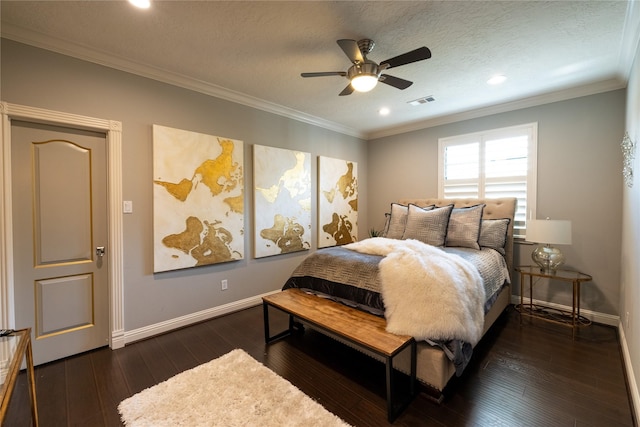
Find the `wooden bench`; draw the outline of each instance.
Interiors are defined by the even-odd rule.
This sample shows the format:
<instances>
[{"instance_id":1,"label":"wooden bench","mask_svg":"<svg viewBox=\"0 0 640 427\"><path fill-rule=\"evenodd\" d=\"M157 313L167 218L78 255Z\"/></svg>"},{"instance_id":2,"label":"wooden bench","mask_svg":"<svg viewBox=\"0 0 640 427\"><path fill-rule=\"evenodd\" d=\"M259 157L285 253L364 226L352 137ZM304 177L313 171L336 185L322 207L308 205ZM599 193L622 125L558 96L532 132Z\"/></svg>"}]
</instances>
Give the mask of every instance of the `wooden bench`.
<instances>
[{"instance_id":1,"label":"wooden bench","mask_svg":"<svg viewBox=\"0 0 640 427\"><path fill-rule=\"evenodd\" d=\"M267 344L291 334L294 327L294 317L300 319L321 330L326 331L367 349L383 358L386 365L386 388L388 421L392 422L408 405L415 395L416 385L416 342L413 337L393 334L386 332L386 321L382 318L331 300L308 294L298 289L288 289L278 293L263 297L265 340ZM393 369L393 357L408 348L411 353L410 388L408 399L395 405L395 393ZM269 334L269 305L289 314L289 328L273 336Z\"/></svg>"}]
</instances>

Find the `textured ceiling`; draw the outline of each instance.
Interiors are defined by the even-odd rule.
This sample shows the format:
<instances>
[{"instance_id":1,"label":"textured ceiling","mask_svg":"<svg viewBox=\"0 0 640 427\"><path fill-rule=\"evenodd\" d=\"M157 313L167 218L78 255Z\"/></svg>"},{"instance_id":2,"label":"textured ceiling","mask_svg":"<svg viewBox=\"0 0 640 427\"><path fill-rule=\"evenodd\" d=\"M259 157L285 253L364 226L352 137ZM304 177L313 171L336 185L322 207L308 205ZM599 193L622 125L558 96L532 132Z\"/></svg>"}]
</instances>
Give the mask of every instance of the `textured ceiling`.
<instances>
[{"instance_id":1,"label":"textured ceiling","mask_svg":"<svg viewBox=\"0 0 640 427\"><path fill-rule=\"evenodd\" d=\"M155 1L149 10L137 10L124 1L1 1L2 36L14 40L161 80L299 119L353 135L372 138L496 111L625 87L639 35L640 5L623 1L347 1L339 2L317 1L280 2L270 1ZM335 41L341 38L371 38L377 43L369 58L378 62L425 45L433 52L431 59L388 70L388 74L415 82L404 91L380 83L372 92L339 97L338 93L349 83L344 77L300 78L300 72L345 71L351 64ZM488 86L485 80L500 72L509 78L501 86ZM413 107L407 102L427 95L435 96L435 102ZM382 107L389 107L392 114L381 118L376 112Z\"/></svg>"}]
</instances>

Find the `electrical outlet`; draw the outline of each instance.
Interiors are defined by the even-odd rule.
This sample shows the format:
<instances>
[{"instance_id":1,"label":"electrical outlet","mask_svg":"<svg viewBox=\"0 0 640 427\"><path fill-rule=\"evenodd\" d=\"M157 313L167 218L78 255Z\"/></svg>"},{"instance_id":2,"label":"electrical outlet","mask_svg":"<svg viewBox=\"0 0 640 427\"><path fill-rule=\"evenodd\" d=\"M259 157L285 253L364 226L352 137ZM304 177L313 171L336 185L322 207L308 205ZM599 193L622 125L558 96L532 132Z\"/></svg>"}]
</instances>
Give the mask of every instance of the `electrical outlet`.
<instances>
[{"instance_id":1,"label":"electrical outlet","mask_svg":"<svg viewBox=\"0 0 640 427\"><path fill-rule=\"evenodd\" d=\"M227 290L228 288L228 283L227 279L223 279L222 281L221 279L221 289L223 290Z\"/></svg>"}]
</instances>

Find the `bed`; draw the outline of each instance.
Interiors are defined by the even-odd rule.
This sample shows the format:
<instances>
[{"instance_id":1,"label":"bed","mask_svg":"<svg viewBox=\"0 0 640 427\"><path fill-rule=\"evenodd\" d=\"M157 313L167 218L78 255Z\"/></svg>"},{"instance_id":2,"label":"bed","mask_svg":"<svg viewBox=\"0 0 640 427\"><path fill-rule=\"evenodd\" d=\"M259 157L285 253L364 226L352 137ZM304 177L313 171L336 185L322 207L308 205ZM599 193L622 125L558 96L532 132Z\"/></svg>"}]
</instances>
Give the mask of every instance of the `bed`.
<instances>
[{"instance_id":1,"label":"bed","mask_svg":"<svg viewBox=\"0 0 640 427\"><path fill-rule=\"evenodd\" d=\"M442 399L442 392L452 377L461 375L472 355L473 348L511 301L510 279L513 269L513 225L516 206L516 198L494 199L404 199L392 204L382 236L363 240L349 245L321 249L309 255L293 272L282 289L299 288L320 298L328 298L386 318L388 332L412 335L417 339L417 378L435 398ZM408 355L400 354L395 368L408 373L410 363ZM421 309L426 306L435 307L428 310Z\"/></svg>"}]
</instances>

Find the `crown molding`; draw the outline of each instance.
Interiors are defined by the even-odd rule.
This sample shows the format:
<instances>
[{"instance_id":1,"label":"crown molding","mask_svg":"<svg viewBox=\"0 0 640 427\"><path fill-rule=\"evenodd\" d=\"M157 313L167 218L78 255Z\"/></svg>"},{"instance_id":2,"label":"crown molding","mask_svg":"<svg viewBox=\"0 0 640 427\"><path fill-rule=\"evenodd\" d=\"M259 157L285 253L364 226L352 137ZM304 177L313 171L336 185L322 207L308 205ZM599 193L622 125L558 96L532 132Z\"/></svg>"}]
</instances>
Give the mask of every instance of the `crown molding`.
<instances>
[{"instance_id":1,"label":"crown molding","mask_svg":"<svg viewBox=\"0 0 640 427\"><path fill-rule=\"evenodd\" d=\"M638 48L640 44L640 2L636 1L629 1L627 4L627 8L623 30L621 48L619 56L619 69L622 71L625 81L628 81L635 57L638 51Z\"/></svg>"},{"instance_id":2,"label":"crown molding","mask_svg":"<svg viewBox=\"0 0 640 427\"><path fill-rule=\"evenodd\" d=\"M624 40L620 54L620 69L623 73L622 77L555 91L526 98L470 110L449 112L441 116L369 132L364 132L280 105L183 75L122 58L73 42L48 36L31 30L9 24L3 23L0 35L4 38L133 74L201 93L319 127L342 134L368 140L391 136L437 126L545 104L625 88L640 38L640 6L634 2L629 2L624 31Z\"/></svg>"},{"instance_id":3,"label":"crown molding","mask_svg":"<svg viewBox=\"0 0 640 427\"><path fill-rule=\"evenodd\" d=\"M191 90L225 100L289 118L343 134L363 139L365 134L355 129L280 105L212 84L180 74L126 59L73 42L53 37L34 31L3 22L0 33L1 37L32 46L108 67L175 86Z\"/></svg>"},{"instance_id":4,"label":"crown molding","mask_svg":"<svg viewBox=\"0 0 640 427\"><path fill-rule=\"evenodd\" d=\"M450 113L437 117L414 122L399 126L371 132L366 134L366 139L371 140L429 128L461 121L484 117L491 115L503 113L522 109L591 95L624 88L626 87L626 82L619 78L611 78L611 79L590 84L565 89L503 103L475 109Z\"/></svg>"}]
</instances>

